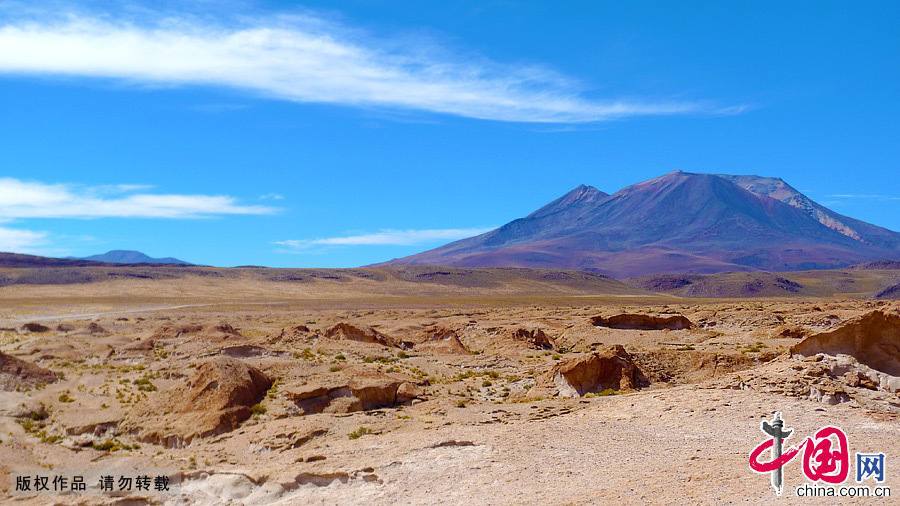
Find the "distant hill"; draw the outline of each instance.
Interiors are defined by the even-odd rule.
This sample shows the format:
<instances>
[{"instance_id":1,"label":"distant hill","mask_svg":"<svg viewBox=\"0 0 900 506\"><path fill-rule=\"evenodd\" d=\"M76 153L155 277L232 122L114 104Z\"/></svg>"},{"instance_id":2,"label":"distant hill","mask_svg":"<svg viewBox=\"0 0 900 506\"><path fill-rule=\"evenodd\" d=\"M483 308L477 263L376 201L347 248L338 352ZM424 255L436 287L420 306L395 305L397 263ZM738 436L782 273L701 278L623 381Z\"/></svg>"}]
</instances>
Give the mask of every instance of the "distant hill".
<instances>
[{"instance_id":1,"label":"distant hill","mask_svg":"<svg viewBox=\"0 0 900 506\"><path fill-rule=\"evenodd\" d=\"M622 189L611 195L584 184L531 214L492 231L411 256L391 261L387 265L439 265L461 267L518 267L585 270L621 277L632 277L660 273L708 273L742 271L787 271L839 268L872 261L900 259L900 234L836 213L808 198L779 178L690 173L678 171Z\"/></svg>"},{"instance_id":2,"label":"distant hill","mask_svg":"<svg viewBox=\"0 0 900 506\"><path fill-rule=\"evenodd\" d=\"M80 258L80 260L117 264L156 264L179 265L194 265L182 260L170 257L160 258L153 258L139 251L127 250L112 250L102 254L94 255Z\"/></svg>"},{"instance_id":3,"label":"distant hill","mask_svg":"<svg viewBox=\"0 0 900 506\"><path fill-rule=\"evenodd\" d=\"M97 262L78 259L71 259L53 258L31 255L14 253L0 252L0 267L7 268L46 267L71 267L92 266L103 265Z\"/></svg>"}]
</instances>

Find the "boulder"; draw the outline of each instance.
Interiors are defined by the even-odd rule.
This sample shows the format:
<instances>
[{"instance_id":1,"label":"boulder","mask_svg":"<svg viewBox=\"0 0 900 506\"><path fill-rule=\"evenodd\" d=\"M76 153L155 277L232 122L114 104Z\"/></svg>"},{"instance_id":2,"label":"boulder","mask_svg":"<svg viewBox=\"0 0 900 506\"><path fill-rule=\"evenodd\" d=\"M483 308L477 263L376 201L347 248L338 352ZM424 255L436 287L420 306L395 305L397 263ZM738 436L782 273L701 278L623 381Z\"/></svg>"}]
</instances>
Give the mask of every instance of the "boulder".
<instances>
[{"instance_id":1,"label":"boulder","mask_svg":"<svg viewBox=\"0 0 900 506\"><path fill-rule=\"evenodd\" d=\"M261 371L237 359L225 357L220 357L201 364L193 376L185 385L155 394L147 403L132 410L121 425L123 430L137 434L138 439L171 447L180 447L190 443L193 439L212 436L234 430L242 422L251 416L251 407L261 401L272 384L271 380Z\"/></svg>"},{"instance_id":2,"label":"boulder","mask_svg":"<svg viewBox=\"0 0 900 506\"><path fill-rule=\"evenodd\" d=\"M607 327L615 329L638 330L675 330L690 329L694 327L693 323L687 318L681 315L663 316L657 316L642 314L633 314L625 313L608 317L598 316L591 318L591 323L595 326Z\"/></svg>"},{"instance_id":3,"label":"boulder","mask_svg":"<svg viewBox=\"0 0 900 506\"><path fill-rule=\"evenodd\" d=\"M0 352L0 390L7 391L14 391L24 389L34 388L46 384L55 382L58 379L56 373L37 365Z\"/></svg>"}]
</instances>

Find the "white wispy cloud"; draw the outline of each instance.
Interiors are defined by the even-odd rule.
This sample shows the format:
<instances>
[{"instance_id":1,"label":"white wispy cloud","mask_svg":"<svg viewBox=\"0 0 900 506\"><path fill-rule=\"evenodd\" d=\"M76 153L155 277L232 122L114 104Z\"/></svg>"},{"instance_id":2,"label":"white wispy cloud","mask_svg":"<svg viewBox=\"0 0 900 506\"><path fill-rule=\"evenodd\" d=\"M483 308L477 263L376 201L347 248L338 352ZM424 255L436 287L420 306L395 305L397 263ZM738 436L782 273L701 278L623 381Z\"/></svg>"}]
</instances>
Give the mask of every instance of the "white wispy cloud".
<instances>
[{"instance_id":1,"label":"white wispy cloud","mask_svg":"<svg viewBox=\"0 0 900 506\"><path fill-rule=\"evenodd\" d=\"M0 226L0 251L6 252L25 253L38 253L39 249L47 240L47 234L43 232L11 228Z\"/></svg>"},{"instance_id":2,"label":"white wispy cloud","mask_svg":"<svg viewBox=\"0 0 900 506\"><path fill-rule=\"evenodd\" d=\"M400 43L396 40L383 39L310 15L279 16L227 22L192 16L143 16L140 20L74 13L48 15L0 19L0 73L108 78L141 85L185 86L190 85L222 86L252 91L263 96L291 101L433 112L487 120L548 123L586 123L627 117L694 113L733 114L743 109L739 106L715 108L701 102L660 100L588 98L575 80L538 66L501 64L447 50L436 43Z\"/></svg>"},{"instance_id":3,"label":"white wispy cloud","mask_svg":"<svg viewBox=\"0 0 900 506\"><path fill-rule=\"evenodd\" d=\"M12 178L0 178L0 220L39 218L200 218L221 215L242 215L269 214L276 211L273 207L240 204L233 196L221 195L145 193L146 185L123 185L85 186L24 181Z\"/></svg>"},{"instance_id":4,"label":"white wispy cloud","mask_svg":"<svg viewBox=\"0 0 900 506\"><path fill-rule=\"evenodd\" d=\"M875 194L832 194L827 197L838 199L861 199L870 200L887 201L900 200L900 196L895 195Z\"/></svg>"},{"instance_id":5,"label":"white wispy cloud","mask_svg":"<svg viewBox=\"0 0 900 506\"><path fill-rule=\"evenodd\" d=\"M302 250L315 247L330 246L373 246L396 245L414 245L457 240L481 234L493 229L494 227L489 228L466 228L397 230L387 229L372 233L322 238L278 241L274 244L294 250Z\"/></svg>"}]
</instances>

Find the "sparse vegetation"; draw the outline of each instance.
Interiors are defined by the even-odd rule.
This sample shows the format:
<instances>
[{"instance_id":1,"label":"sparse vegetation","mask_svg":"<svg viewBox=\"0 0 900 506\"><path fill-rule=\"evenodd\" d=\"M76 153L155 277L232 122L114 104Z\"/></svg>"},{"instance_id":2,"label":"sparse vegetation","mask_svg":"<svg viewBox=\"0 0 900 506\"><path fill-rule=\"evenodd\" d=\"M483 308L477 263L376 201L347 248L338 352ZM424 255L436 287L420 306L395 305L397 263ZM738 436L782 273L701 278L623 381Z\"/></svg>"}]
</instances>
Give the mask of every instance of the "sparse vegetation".
<instances>
[{"instance_id":1,"label":"sparse vegetation","mask_svg":"<svg viewBox=\"0 0 900 506\"><path fill-rule=\"evenodd\" d=\"M607 388L597 392L589 392L582 397L588 398L601 397L617 395L619 394L619 391L611 388Z\"/></svg>"},{"instance_id":2,"label":"sparse vegetation","mask_svg":"<svg viewBox=\"0 0 900 506\"><path fill-rule=\"evenodd\" d=\"M315 355L310 348L305 348L299 352L293 352L292 357L296 359L300 359L308 361L313 361L317 359Z\"/></svg>"},{"instance_id":3,"label":"sparse vegetation","mask_svg":"<svg viewBox=\"0 0 900 506\"><path fill-rule=\"evenodd\" d=\"M115 452L121 450L129 450L139 448L136 446L133 447L123 443L117 439L113 438L105 440L101 442L93 442L91 445L92 448L98 451Z\"/></svg>"},{"instance_id":4,"label":"sparse vegetation","mask_svg":"<svg viewBox=\"0 0 900 506\"><path fill-rule=\"evenodd\" d=\"M760 353L763 349L767 348L767 345L761 342L756 342L755 344L743 346L739 348L742 353Z\"/></svg>"},{"instance_id":5,"label":"sparse vegetation","mask_svg":"<svg viewBox=\"0 0 900 506\"><path fill-rule=\"evenodd\" d=\"M144 392L152 392L157 390L157 387L151 382L150 377L146 375L142 377L134 380L132 384L136 385L138 390Z\"/></svg>"},{"instance_id":6,"label":"sparse vegetation","mask_svg":"<svg viewBox=\"0 0 900 506\"><path fill-rule=\"evenodd\" d=\"M354 440L359 438L365 435L374 434L373 430L365 426L361 426L356 429L348 434L348 439Z\"/></svg>"}]
</instances>

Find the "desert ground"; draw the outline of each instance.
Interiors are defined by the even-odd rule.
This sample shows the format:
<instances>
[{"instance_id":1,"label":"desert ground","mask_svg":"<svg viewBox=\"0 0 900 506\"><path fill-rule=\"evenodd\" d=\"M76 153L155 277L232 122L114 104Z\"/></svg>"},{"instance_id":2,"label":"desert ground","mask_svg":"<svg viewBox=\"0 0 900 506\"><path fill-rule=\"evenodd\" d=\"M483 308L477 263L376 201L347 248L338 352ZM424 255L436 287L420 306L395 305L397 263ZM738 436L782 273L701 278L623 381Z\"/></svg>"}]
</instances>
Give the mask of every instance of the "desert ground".
<instances>
[{"instance_id":1,"label":"desert ground","mask_svg":"<svg viewBox=\"0 0 900 506\"><path fill-rule=\"evenodd\" d=\"M386 269L322 270L124 268L4 270L0 307L0 501L15 504L658 504L767 503L775 499L768 476L750 472L747 453L766 438L759 424L779 411L800 440L826 424L846 430L852 451L885 452L888 462L887 486L896 481L894 460L900 452L900 304L872 296L897 283L899 271L857 271L797 275L799 288L777 276L737 282L725 277L704 279L703 287L724 287L717 298L687 297L683 283L672 283L673 290L645 291L647 280L629 284L590 274L526 270ZM16 491L17 476L83 476L87 491ZM169 478L169 490L99 490L101 476L145 476ZM804 482L797 461L785 468L784 504L807 503L791 490Z\"/></svg>"}]
</instances>

